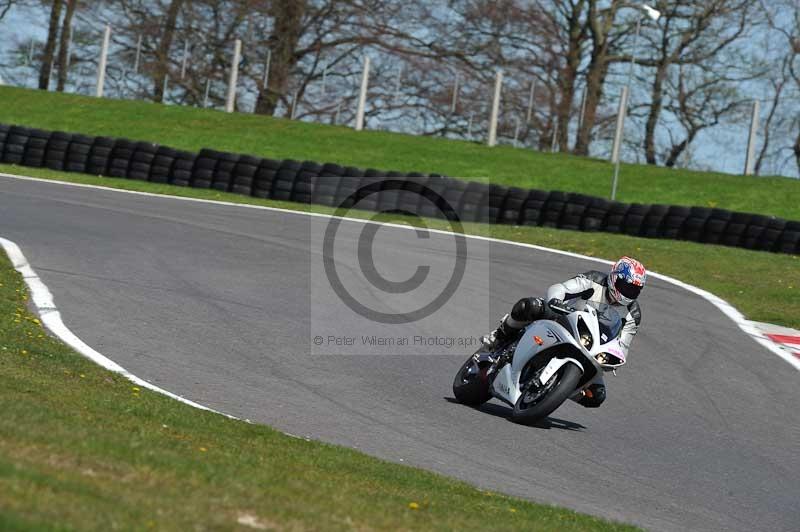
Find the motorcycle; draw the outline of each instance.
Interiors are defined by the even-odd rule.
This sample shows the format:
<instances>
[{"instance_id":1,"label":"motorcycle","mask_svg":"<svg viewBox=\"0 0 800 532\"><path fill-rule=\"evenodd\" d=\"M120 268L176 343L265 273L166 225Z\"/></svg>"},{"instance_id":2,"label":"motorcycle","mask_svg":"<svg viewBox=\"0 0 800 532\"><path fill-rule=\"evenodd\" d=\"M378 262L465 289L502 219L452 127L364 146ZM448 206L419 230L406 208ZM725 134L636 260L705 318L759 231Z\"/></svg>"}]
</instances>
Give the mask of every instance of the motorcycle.
<instances>
[{"instance_id":1,"label":"motorcycle","mask_svg":"<svg viewBox=\"0 0 800 532\"><path fill-rule=\"evenodd\" d=\"M624 323L615 309L606 304L582 300L574 300L569 302L550 302L550 319L538 320L527 326L517 340L490 352L480 348L461 366L453 381L453 392L457 401L465 405L479 406L493 397L513 406L512 421L524 424L533 424L547 417L568 399L578 401L593 383L602 383L604 372L614 372L625 363L625 354L617 339Z\"/></svg>"}]
</instances>

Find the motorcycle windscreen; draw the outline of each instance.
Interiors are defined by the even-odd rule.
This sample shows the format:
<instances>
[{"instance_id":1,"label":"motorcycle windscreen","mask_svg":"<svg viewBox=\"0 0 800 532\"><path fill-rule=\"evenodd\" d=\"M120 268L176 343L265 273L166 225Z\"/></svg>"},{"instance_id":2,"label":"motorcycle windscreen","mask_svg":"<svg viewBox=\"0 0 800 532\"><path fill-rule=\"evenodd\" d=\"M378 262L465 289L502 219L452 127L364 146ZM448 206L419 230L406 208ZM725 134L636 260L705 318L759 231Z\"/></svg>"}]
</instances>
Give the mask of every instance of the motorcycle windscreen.
<instances>
[{"instance_id":1,"label":"motorcycle windscreen","mask_svg":"<svg viewBox=\"0 0 800 532\"><path fill-rule=\"evenodd\" d=\"M600 304L596 307L600 335L601 337L601 343L606 343L618 337L623 326L623 322L617 311L609 305L604 304Z\"/></svg>"}]
</instances>

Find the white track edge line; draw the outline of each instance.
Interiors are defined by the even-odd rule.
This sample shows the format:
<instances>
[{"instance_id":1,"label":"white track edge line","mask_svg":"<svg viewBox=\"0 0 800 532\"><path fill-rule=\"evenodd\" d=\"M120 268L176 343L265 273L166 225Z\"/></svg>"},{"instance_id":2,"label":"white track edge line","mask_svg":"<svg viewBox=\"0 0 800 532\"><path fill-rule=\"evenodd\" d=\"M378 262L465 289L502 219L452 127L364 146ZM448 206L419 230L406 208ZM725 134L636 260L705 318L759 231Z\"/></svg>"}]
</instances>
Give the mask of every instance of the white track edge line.
<instances>
[{"instance_id":1,"label":"white track edge line","mask_svg":"<svg viewBox=\"0 0 800 532\"><path fill-rule=\"evenodd\" d=\"M358 218L340 217L328 214L308 212L275 207L169 195L138 191L134 191L102 186L68 182L57 180L14 175L0 172L0 176L15 179L58 184L62 185L147 196L171 200L177 200L272 211L295 215L330 219L339 218L345 221L364 224L374 224L407 230L416 230L416 228L401 224L377 222ZM728 302L708 291L666 275L650 271L649 275L684 289L701 297L717 308L755 341L800 371L800 360L779 348L775 343L749 321L734 307ZM537 245L476 235L462 234L466 238L532 249L596 262L608 265L612 264L612 261ZM451 230L428 229L432 234L455 235ZM103 358L100 354L92 350Z\"/></svg>"},{"instance_id":2,"label":"white track edge line","mask_svg":"<svg viewBox=\"0 0 800 532\"><path fill-rule=\"evenodd\" d=\"M171 398L195 408L208 411L234 419L239 419L190 400L159 387L133 374L115 362L95 350L84 342L65 325L55 304L51 292L38 276L27 260L17 244L0 236L0 244L8 256L15 270L21 274L31 293L31 299L36 308L42 322L51 332L66 344L85 357L102 367L114 373L119 374L135 384Z\"/></svg>"}]
</instances>

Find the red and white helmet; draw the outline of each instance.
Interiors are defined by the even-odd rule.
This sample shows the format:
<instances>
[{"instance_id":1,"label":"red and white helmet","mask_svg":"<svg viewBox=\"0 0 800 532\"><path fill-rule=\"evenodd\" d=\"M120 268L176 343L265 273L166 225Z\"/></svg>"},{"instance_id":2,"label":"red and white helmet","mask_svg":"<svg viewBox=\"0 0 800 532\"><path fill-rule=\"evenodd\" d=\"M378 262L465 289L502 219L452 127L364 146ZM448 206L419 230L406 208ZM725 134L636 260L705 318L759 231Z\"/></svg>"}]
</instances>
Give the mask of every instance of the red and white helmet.
<instances>
[{"instance_id":1,"label":"red and white helmet","mask_svg":"<svg viewBox=\"0 0 800 532\"><path fill-rule=\"evenodd\" d=\"M608 288L610 299L614 302L624 305L630 305L638 296L645 284L647 275L645 267L635 259L626 256L621 258L614 264L608 277Z\"/></svg>"}]
</instances>

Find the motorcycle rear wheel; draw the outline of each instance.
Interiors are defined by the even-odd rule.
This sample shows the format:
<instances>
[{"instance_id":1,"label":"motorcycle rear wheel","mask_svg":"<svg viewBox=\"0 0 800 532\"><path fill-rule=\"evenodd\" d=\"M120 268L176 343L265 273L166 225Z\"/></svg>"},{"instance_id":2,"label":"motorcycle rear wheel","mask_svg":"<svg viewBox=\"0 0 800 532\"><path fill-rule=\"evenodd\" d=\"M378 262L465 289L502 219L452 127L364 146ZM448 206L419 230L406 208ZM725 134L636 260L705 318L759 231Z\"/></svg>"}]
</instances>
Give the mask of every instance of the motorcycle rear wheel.
<instances>
[{"instance_id":1,"label":"motorcycle rear wheel","mask_svg":"<svg viewBox=\"0 0 800 532\"><path fill-rule=\"evenodd\" d=\"M568 363L561 367L546 385L549 389L539 397L531 398L530 392L526 390L519 398L513 407L512 421L522 424L533 424L545 418L559 407L576 389L583 372L574 364ZM523 388L525 383L520 382ZM531 375L531 380L536 375Z\"/></svg>"},{"instance_id":2,"label":"motorcycle rear wheel","mask_svg":"<svg viewBox=\"0 0 800 532\"><path fill-rule=\"evenodd\" d=\"M454 378L453 385L453 393L456 399L459 403L471 406L479 406L490 399L488 376L489 363L478 364L471 356L461 367ZM473 365L477 365L478 372L470 375L468 371Z\"/></svg>"}]
</instances>

